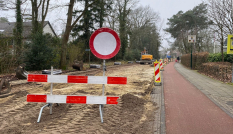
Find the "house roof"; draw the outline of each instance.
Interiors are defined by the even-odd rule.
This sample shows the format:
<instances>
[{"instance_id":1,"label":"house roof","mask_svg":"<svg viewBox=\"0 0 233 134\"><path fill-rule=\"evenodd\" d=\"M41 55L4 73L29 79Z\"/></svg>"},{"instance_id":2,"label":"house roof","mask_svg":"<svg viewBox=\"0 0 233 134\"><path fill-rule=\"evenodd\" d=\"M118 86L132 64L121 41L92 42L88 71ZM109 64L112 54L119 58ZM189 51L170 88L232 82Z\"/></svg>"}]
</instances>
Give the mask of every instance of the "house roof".
<instances>
[{"instance_id":1,"label":"house roof","mask_svg":"<svg viewBox=\"0 0 233 134\"><path fill-rule=\"evenodd\" d=\"M5 36L9 36L9 37L13 36L13 30L15 27L15 23L17 22L9 22L5 23L0 23L0 33L2 32ZM25 38L29 37L31 33L32 27L32 23L30 22L23 22L23 31L22 36ZM54 31L54 30L49 22L50 21L46 21L45 20L44 24L43 28L44 27L48 24L52 30L55 36L57 36L55 32Z\"/></svg>"}]
</instances>

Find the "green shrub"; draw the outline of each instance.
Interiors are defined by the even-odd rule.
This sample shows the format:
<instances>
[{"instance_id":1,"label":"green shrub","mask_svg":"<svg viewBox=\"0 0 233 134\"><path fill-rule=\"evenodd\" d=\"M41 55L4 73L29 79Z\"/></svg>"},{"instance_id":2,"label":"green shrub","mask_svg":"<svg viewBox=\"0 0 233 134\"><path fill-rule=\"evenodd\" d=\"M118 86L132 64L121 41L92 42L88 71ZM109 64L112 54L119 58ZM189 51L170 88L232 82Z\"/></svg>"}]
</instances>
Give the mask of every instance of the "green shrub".
<instances>
[{"instance_id":1,"label":"green shrub","mask_svg":"<svg viewBox=\"0 0 233 134\"><path fill-rule=\"evenodd\" d=\"M136 50L138 49L135 49L127 51L126 52L124 59L125 60L132 61L130 60L135 60L135 59L139 60L141 56L140 51Z\"/></svg>"},{"instance_id":2,"label":"green shrub","mask_svg":"<svg viewBox=\"0 0 233 134\"><path fill-rule=\"evenodd\" d=\"M141 51L137 50L139 49L135 49L133 50L132 51L132 58L135 59L140 60L141 56Z\"/></svg>"},{"instance_id":3,"label":"green shrub","mask_svg":"<svg viewBox=\"0 0 233 134\"><path fill-rule=\"evenodd\" d=\"M80 43L78 44L69 44L67 51L67 56L68 60L67 63L68 61L68 66L72 66L72 65L74 61L74 60L83 61L83 59L86 59L84 58L88 59L87 61L89 61L89 56L89 52L88 51L84 51L80 46L85 45ZM83 56L85 55L86 57Z\"/></svg>"},{"instance_id":4,"label":"green shrub","mask_svg":"<svg viewBox=\"0 0 233 134\"><path fill-rule=\"evenodd\" d=\"M221 53L217 53L213 54L209 54L208 61L211 62L221 62L222 61L222 57ZM227 52L225 52L223 53L224 57L224 62L228 62L233 63L233 55L231 54L227 54Z\"/></svg>"},{"instance_id":5,"label":"green shrub","mask_svg":"<svg viewBox=\"0 0 233 134\"><path fill-rule=\"evenodd\" d=\"M50 66L58 67L60 61L59 56L60 58L59 52L56 46L56 45L53 44L58 42L52 42L54 41L52 36L48 34L42 34L39 33L32 35L32 42L28 44L25 45L25 50L23 55L24 63L26 63L26 70L39 70L48 69L52 67Z\"/></svg>"},{"instance_id":6,"label":"green shrub","mask_svg":"<svg viewBox=\"0 0 233 134\"><path fill-rule=\"evenodd\" d=\"M0 35L0 74L5 73L10 73L14 72L14 69L17 65L17 63L16 58L18 57L15 57L13 49L13 38L7 37L1 34Z\"/></svg>"},{"instance_id":7,"label":"green shrub","mask_svg":"<svg viewBox=\"0 0 233 134\"><path fill-rule=\"evenodd\" d=\"M125 55L124 59L129 61L133 60L133 58L132 51L127 51Z\"/></svg>"}]
</instances>

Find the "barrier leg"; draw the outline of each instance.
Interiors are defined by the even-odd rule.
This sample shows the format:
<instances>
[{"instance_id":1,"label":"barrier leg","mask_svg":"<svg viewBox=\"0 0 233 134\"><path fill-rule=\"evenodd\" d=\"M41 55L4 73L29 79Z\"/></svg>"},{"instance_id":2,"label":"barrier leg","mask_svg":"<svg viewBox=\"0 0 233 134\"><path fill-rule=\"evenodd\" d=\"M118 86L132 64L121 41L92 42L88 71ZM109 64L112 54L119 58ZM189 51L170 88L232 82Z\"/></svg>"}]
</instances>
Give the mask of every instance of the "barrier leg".
<instances>
[{"instance_id":1,"label":"barrier leg","mask_svg":"<svg viewBox=\"0 0 233 134\"><path fill-rule=\"evenodd\" d=\"M101 123L103 123L103 105L99 105L100 115L101 119Z\"/></svg>"},{"instance_id":2,"label":"barrier leg","mask_svg":"<svg viewBox=\"0 0 233 134\"><path fill-rule=\"evenodd\" d=\"M41 116L43 110L47 105L49 108L50 104L51 103L49 103L45 105L41 108L37 122L38 124L40 122Z\"/></svg>"},{"instance_id":3,"label":"barrier leg","mask_svg":"<svg viewBox=\"0 0 233 134\"><path fill-rule=\"evenodd\" d=\"M52 102L50 106L49 105L50 109L50 114L52 114Z\"/></svg>"}]
</instances>

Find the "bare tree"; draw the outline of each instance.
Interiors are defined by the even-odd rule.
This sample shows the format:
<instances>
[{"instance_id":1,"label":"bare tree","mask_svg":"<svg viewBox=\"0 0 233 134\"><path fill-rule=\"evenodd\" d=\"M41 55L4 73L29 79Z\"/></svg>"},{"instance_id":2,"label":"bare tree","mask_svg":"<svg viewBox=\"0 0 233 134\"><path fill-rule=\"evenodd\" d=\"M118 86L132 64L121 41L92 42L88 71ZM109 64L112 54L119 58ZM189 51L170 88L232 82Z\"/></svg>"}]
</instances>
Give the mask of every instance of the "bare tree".
<instances>
[{"instance_id":1,"label":"bare tree","mask_svg":"<svg viewBox=\"0 0 233 134\"><path fill-rule=\"evenodd\" d=\"M33 33L40 31L42 34L43 29L42 28L46 17L48 12L49 4L50 0L38 0L40 1L34 0L29 0L31 1L32 13L32 21L33 29ZM41 7L41 22L39 25L38 21L39 17L39 11Z\"/></svg>"},{"instance_id":2,"label":"bare tree","mask_svg":"<svg viewBox=\"0 0 233 134\"><path fill-rule=\"evenodd\" d=\"M119 22L118 20L117 5L115 0L112 0L113 3L112 10L109 10L107 18L107 22L110 28L114 30L117 30L118 27L117 26Z\"/></svg>"},{"instance_id":3,"label":"bare tree","mask_svg":"<svg viewBox=\"0 0 233 134\"><path fill-rule=\"evenodd\" d=\"M157 23L160 18L159 17L158 13L154 12L153 9L150 8L150 6L144 6L146 7L141 6L132 11L129 15L129 22L130 22L132 27L137 28L141 27L147 24Z\"/></svg>"},{"instance_id":4,"label":"bare tree","mask_svg":"<svg viewBox=\"0 0 233 134\"><path fill-rule=\"evenodd\" d=\"M218 33L218 40L220 41L221 45L222 61L224 61L223 50L224 37L225 37L229 34L231 34L233 29L232 22L231 13L232 15L232 1L226 0L208 0L209 17L213 22L215 26L214 28L213 26L213 31Z\"/></svg>"},{"instance_id":5,"label":"bare tree","mask_svg":"<svg viewBox=\"0 0 233 134\"><path fill-rule=\"evenodd\" d=\"M127 18L131 10L134 8L138 1L136 0L116 0L117 9L118 13L119 25L119 32L121 41L121 45L120 56L122 58L124 58L127 45L128 41L126 40L128 40L127 29Z\"/></svg>"},{"instance_id":6,"label":"bare tree","mask_svg":"<svg viewBox=\"0 0 233 134\"><path fill-rule=\"evenodd\" d=\"M128 18L128 23L127 28L128 26L128 30L131 34L130 35L130 39L135 41L130 41L130 46L135 45L143 44L141 44L140 37L138 36L142 36L142 35L147 33L148 31L150 29L154 26L152 25L156 25L158 22L160 18L158 14L159 13L154 12L150 7L151 6L144 6L146 7L141 6L137 8L136 9L131 11ZM136 44L131 44L134 43L137 42ZM142 48L144 47L142 46L141 46ZM157 32L157 27L156 30ZM148 27L149 29L147 29Z\"/></svg>"},{"instance_id":7,"label":"bare tree","mask_svg":"<svg viewBox=\"0 0 233 134\"><path fill-rule=\"evenodd\" d=\"M96 0L93 2L84 7L83 11L77 16L73 17L74 13L73 12L75 1L76 0L70 0L68 7L67 21L65 31L62 38L62 44L61 57L60 66L62 69L66 69L66 61L67 49L67 45L69 38L70 33L72 29L80 19L83 15L86 10L87 12L88 7L90 7L93 3L97 1L98 0ZM74 17L74 21L73 19Z\"/></svg>"}]
</instances>

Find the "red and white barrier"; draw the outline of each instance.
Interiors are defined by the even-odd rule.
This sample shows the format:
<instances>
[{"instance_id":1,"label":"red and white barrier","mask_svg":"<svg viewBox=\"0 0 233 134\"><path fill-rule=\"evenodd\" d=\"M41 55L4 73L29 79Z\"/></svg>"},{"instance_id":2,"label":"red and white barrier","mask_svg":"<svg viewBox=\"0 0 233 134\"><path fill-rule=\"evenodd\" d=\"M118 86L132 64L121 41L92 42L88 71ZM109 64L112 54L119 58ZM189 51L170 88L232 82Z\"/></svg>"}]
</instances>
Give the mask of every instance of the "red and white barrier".
<instances>
[{"instance_id":1,"label":"red and white barrier","mask_svg":"<svg viewBox=\"0 0 233 134\"><path fill-rule=\"evenodd\" d=\"M165 58L164 60L164 64L166 67L167 62Z\"/></svg>"},{"instance_id":2,"label":"red and white barrier","mask_svg":"<svg viewBox=\"0 0 233 134\"><path fill-rule=\"evenodd\" d=\"M46 95L32 94L28 94L27 97L27 102L34 102L51 103L67 103L84 104L118 104L117 100L118 100L119 97L101 96L83 96L65 95Z\"/></svg>"},{"instance_id":3,"label":"red and white barrier","mask_svg":"<svg viewBox=\"0 0 233 134\"><path fill-rule=\"evenodd\" d=\"M103 122L103 114L102 116L103 109L103 105L106 104L118 104L117 100L118 100L119 97L104 96L84 96L64 95L52 95L52 84L55 83L76 83L97 84L127 84L127 77L119 77L99 76L85 76L65 75L53 75L33 74L28 74L27 81L30 82L47 82L51 83L51 88L50 95L29 94L27 96L27 102L36 102L49 103L47 104L41 108L37 122L40 122L41 115L43 110L46 106L50 106L50 114L52 114L52 109L51 104L56 103L63 103L84 104L99 104L100 114L101 118L101 122Z\"/></svg>"},{"instance_id":4,"label":"red and white barrier","mask_svg":"<svg viewBox=\"0 0 233 134\"><path fill-rule=\"evenodd\" d=\"M84 76L66 75L51 75L33 74L28 74L27 82L41 82L58 83L79 83L96 84L127 84L127 77L117 77L99 76Z\"/></svg>"},{"instance_id":5,"label":"red and white barrier","mask_svg":"<svg viewBox=\"0 0 233 134\"><path fill-rule=\"evenodd\" d=\"M160 83L161 82L160 73L160 62L157 62L157 59L155 63L154 61L154 67L155 77L155 81L156 83Z\"/></svg>"},{"instance_id":6,"label":"red and white barrier","mask_svg":"<svg viewBox=\"0 0 233 134\"><path fill-rule=\"evenodd\" d=\"M164 70L163 65L163 61L164 60L160 59L160 69L161 71Z\"/></svg>"}]
</instances>

